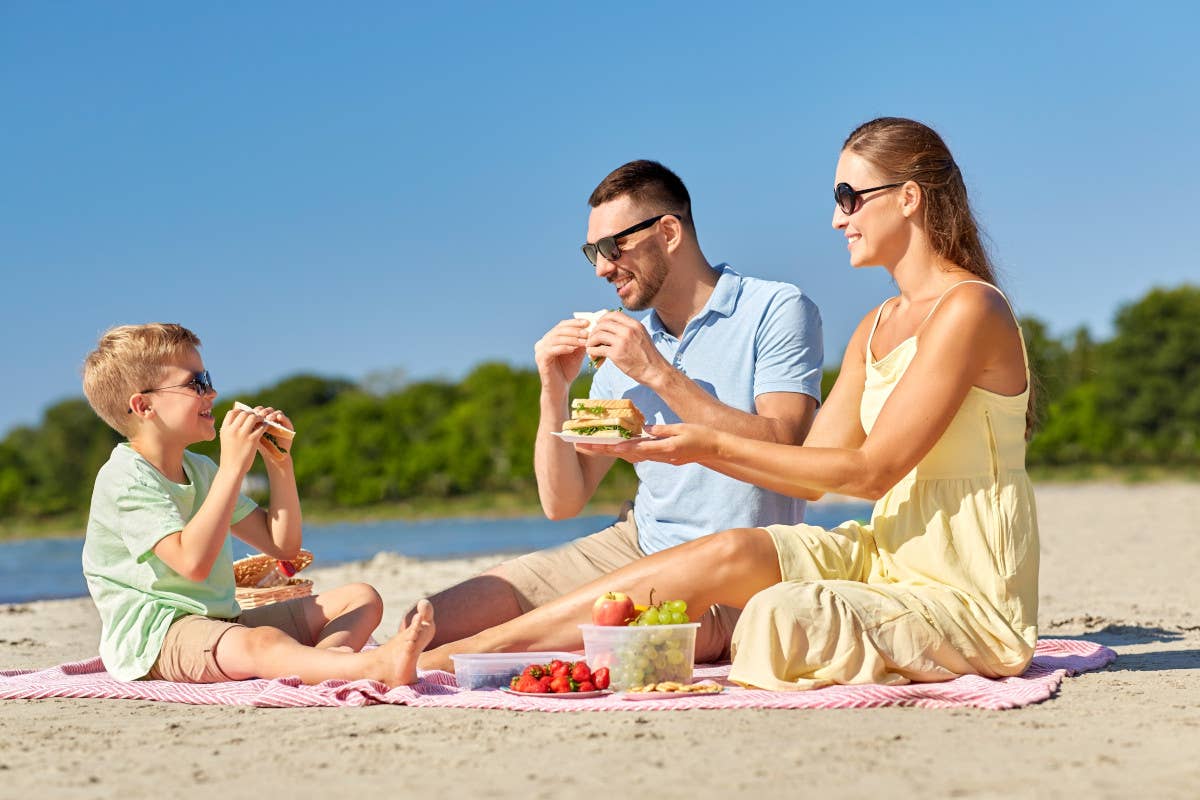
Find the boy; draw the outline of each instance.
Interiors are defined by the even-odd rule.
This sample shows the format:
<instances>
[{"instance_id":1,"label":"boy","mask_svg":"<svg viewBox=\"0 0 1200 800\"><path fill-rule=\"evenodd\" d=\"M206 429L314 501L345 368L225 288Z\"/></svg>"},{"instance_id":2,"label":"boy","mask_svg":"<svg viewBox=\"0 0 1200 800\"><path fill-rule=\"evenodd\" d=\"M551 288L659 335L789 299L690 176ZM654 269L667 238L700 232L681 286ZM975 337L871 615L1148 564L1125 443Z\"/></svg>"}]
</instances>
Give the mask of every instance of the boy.
<instances>
[{"instance_id":1,"label":"boy","mask_svg":"<svg viewBox=\"0 0 1200 800\"><path fill-rule=\"evenodd\" d=\"M199 353L200 339L181 325L154 323L114 328L105 333L84 364L84 389L93 411L129 440L118 445L96 478L83 554L83 570L102 623L100 653L108 673L125 681L143 678L198 683L297 675L307 684L330 679L375 679L391 687L416 682L416 658L433 635L432 608L425 601L417 618L384 645L369 652L359 652L382 617L382 602L373 588L362 583L242 612L235 601L230 532L253 547L282 561L296 557L301 545L301 516L291 456L265 458L272 502L265 512L238 491L256 453L271 445L261 442L264 418L293 427L282 411L260 407L251 412L231 410L222 421L220 463L185 450L190 444L214 439L213 401L217 395Z\"/></svg>"}]
</instances>

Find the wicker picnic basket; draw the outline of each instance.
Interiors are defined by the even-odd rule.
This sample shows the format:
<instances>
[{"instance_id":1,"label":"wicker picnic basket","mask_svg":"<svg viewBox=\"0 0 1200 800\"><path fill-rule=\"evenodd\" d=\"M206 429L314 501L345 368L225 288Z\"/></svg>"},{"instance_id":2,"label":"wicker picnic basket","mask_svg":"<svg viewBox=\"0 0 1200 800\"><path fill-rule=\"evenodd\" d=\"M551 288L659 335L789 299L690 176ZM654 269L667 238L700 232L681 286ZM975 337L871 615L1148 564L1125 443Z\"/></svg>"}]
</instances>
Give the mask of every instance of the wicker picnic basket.
<instances>
[{"instance_id":1,"label":"wicker picnic basket","mask_svg":"<svg viewBox=\"0 0 1200 800\"><path fill-rule=\"evenodd\" d=\"M312 580L296 577L287 578L277 567L282 563L267 555L262 554L241 559L233 563L236 589L235 598L242 609L254 608L282 601L312 595ZM306 550L301 550L296 558L288 562L297 574L313 562L313 554Z\"/></svg>"}]
</instances>

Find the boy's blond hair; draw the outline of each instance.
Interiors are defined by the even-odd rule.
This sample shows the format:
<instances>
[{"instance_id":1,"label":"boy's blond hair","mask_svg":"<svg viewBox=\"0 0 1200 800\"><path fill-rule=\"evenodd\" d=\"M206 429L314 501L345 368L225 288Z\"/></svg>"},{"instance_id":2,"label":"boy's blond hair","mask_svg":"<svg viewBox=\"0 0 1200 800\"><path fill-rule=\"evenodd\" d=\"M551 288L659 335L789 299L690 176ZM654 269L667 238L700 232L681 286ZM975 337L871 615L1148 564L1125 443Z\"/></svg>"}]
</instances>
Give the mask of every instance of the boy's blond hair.
<instances>
[{"instance_id":1,"label":"boy's blond hair","mask_svg":"<svg viewBox=\"0 0 1200 800\"><path fill-rule=\"evenodd\" d=\"M187 328L175 323L150 323L112 327L102 335L95 350L86 357L83 368L83 389L91 407L106 423L127 438L135 431L135 418L128 414L130 396L153 387L164 371L175 359L188 350L201 347L200 339Z\"/></svg>"}]
</instances>

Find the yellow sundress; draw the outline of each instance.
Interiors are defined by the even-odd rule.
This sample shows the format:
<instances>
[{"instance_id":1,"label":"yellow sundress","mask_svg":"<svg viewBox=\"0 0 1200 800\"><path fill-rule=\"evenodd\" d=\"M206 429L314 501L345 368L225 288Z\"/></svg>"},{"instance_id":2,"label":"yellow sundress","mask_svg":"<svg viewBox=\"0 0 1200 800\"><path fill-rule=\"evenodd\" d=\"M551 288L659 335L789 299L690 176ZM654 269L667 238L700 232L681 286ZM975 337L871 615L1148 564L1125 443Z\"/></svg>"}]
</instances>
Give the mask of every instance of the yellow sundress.
<instances>
[{"instance_id":1,"label":"yellow sundress","mask_svg":"<svg viewBox=\"0 0 1200 800\"><path fill-rule=\"evenodd\" d=\"M993 677L1021 674L1031 660L1037 636L1039 546L1034 493L1024 467L1029 368L1022 337L1027 382L1023 393L1007 397L973 386L944 434L913 470L876 502L869 523L847 522L831 530L809 525L768 527L778 550L783 581L755 595L745 607L733 634L731 679L742 684L775 690L810 689L832 684L935 682L970 673ZM883 305L868 338L865 387L859 416L867 434L917 351L917 337L912 336L876 362L870 345Z\"/></svg>"}]
</instances>

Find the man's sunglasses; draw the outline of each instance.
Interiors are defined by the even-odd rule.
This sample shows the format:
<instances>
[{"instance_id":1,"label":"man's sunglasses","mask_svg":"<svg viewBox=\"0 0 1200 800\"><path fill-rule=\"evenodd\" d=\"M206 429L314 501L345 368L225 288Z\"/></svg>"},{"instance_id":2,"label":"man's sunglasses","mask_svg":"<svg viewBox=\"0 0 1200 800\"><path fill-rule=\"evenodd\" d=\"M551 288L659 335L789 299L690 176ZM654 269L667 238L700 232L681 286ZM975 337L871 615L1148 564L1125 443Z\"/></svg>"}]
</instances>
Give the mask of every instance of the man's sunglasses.
<instances>
[{"instance_id":1,"label":"man's sunglasses","mask_svg":"<svg viewBox=\"0 0 1200 800\"><path fill-rule=\"evenodd\" d=\"M674 216L679 219L679 214L665 213L644 220L615 234L602 238L593 243L586 243L581 246L582 252L590 263L595 266L597 262L597 254L601 255L607 260L611 262L618 260L622 254L617 242L627 236L650 227L666 216Z\"/></svg>"},{"instance_id":2,"label":"man's sunglasses","mask_svg":"<svg viewBox=\"0 0 1200 800\"><path fill-rule=\"evenodd\" d=\"M894 183L861 190L856 190L845 182L835 185L835 201L840 209L847 215L853 214L861 208L863 195L904 185L904 183Z\"/></svg>"},{"instance_id":3,"label":"man's sunglasses","mask_svg":"<svg viewBox=\"0 0 1200 800\"><path fill-rule=\"evenodd\" d=\"M215 391L210 373L206 370L194 373L192 378L188 381L180 384L146 389L139 392L141 394L150 393L175 388L191 388L198 396L202 397L210 393ZM129 408L126 413L133 414L133 409Z\"/></svg>"}]
</instances>

